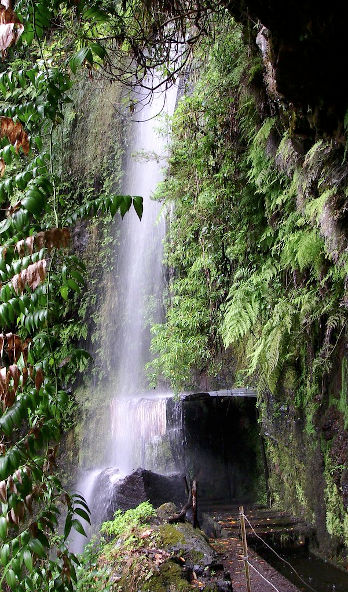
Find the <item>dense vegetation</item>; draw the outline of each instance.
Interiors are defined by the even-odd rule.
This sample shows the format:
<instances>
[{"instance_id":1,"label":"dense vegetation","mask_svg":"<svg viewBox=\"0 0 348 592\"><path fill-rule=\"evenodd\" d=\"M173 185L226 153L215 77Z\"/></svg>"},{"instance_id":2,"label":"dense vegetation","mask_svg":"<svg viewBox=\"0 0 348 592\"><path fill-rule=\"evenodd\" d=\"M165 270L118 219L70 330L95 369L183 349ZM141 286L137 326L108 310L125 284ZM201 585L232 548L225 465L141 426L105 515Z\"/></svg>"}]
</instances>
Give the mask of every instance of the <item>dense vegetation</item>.
<instances>
[{"instance_id":1,"label":"dense vegetation","mask_svg":"<svg viewBox=\"0 0 348 592\"><path fill-rule=\"evenodd\" d=\"M93 62L92 51L97 57L103 50L95 44L74 54L78 48L78 38L69 41L68 27L52 33L52 21L78 18L82 31L88 21L90 34L102 18L97 9L89 8L78 16L58 2L46 3L17 2L15 14L8 6L1 8L4 32L1 43L4 56L9 51L8 61L3 63L0 79L1 101L1 172L0 195L3 206L3 218L0 225L1 245L0 341L2 362L0 384L2 411L0 420L1 438L0 485L1 509L0 526L2 571L0 582L1 588L6 583L12 590L71 590L76 579L75 565L78 560L68 551L66 540L72 527L84 533L80 518L89 520L87 507L81 496L68 494L55 474L56 445L68 419L69 393L77 373L85 368L89 355L74 342L74 331L68 331L74 316L74 296L85 282L83 264L71 250L71 228L79 218L103 211L114 215L118 210L123 216L132 204L141 217L142 199L105 193L79 202L68 203L60 169L62 145L59 127L63 121L64 106L70 101L71 75L86 57L90 66ZM63 511L65 521L64 534L57 538L58 515ZM20 38L10 36L12 29L23 33ZM53 545L56 554L48 555ZM17 40L19 46L10 47Z\"/></svg>"},{"instance_id":2,"label":"dense vegetation","mask_svg":"<svg viewBox=\"0 0 348 592\"><path fill-rule=\"evenodd\" d=\"M175 113L173 124L173 141L168 178L159 189L158 196L175 205L168 235L166 261L171 271L166 322L153 328L153 350L156 358L149 368L153 378L164 376L176 390L220 383L225 378L226 348L235 374L234 384L257 386L263 429L273 434L268 447L275 500L282 494L290 507L312 521L318 509L313 507L310 480L300 448L321 449L325 462L326 528L342 542L348 540L348 519L344 504L347 455L344 432L348 420L343 349L347 322L346 295L347 256L344 229L345 212L343 204L347 189L345 144L320 136L314 126L305 138L300 134L306 115L283 104L280 109L268 100L264 90L260 57L251 47L241 27L226 17L217 27L215 43L202 42L195 52L195 69ZM285 427L287 413L298 420L303 430L301 445L290 424ZM279 470L290 476L286 486L282 486Z\"/></svg>"},{"instance_id":3,"label":"dense vegetation","mask_svg":"<svg viewBox=\"0 0 348 592\"><path fill-rule=\"evenodd\" d=\"M0 444L1 564L0 586L18 590L72 590L77 580L77 559L68 551L66 541L72 527L83 532L79 518L88 519L88 509L80 496L68 495L55 473L56 445L70 418L71 389L88 362L88 354L77 345L82 333L76 322L78 295L87 278L85 268L71 249L71 234L76 220L93 214L124 215L132 204L141 217L142 198L114 195L110 184L93 184L84 195L69 183L62 152L72 150L64 134L64 118L68 117L72 83L82 67L92 81L97 66L107 80L118 80L130 88L141 82L151 92L158 82L153 70L160 69L167 85L175 81L181 69L190 67L185 96L180 100L173 124L173 145L168 176L157 195L176 206L168 234L166 260L172 277L168 291L166 323L154 327L152 377L169 381L175 390L199 385L202 378L225 376L226 350L236 383L257 385L263 429L277 432L268 445L274 499L284 496L285 502L314 522L317 513L300 449L313 450L323 464L326 529L339 545L348 544L347 496L347 364L344 354L347 321L346 278L347 273L346 222L347 169L345 137L347 122L331 114L330 127L322 123L315 109L287 103L263 75L265 66L272 74L271 54L263 62L254 43L254 32L230 19L230 2L178 2L44 1L17 0L13 12L7 0L0 5L2 63L0 69L0 198L2 206L0 276L0 354L1 440ZM57 537L58 514L63 511L65 518L64 535ZM300 443L293 427L298 420L306 436ZM131 112L137 107L134 97L129 101ZM285 414L292 416L293 424L286 424ZM170 47L174 40L178 50L174 55ZM73 150L84 150L76 141Z\"/></svg>"}]
</instances>

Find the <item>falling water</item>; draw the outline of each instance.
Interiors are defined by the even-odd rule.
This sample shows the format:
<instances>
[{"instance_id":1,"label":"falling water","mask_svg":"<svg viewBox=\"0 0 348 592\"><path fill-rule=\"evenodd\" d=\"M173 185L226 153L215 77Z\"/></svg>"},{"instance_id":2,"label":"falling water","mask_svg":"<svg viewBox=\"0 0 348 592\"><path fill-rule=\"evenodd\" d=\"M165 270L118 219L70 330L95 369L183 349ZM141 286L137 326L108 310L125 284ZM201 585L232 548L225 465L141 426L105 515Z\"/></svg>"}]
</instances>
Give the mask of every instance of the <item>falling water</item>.
<instances>
[{"instance_id":1,"label":"falling water","mask_svg":"<svg viewBox=\"0 0 348 592\"><path fill-rule=\"evenodd\" d=\"M167 403L167 397L136 397L130 398L114 398L111 404L111 431L114 444L114 465L124 472L129 473L139 466L151 469L156 468L156 445L161 445L162 440L166 433L167 425L166 409Z\"/></svg>"},{"instance_id":2,"label":"falling water","mask_svg":"<svg viewBox=\"0 0 348 592\"><path fill-rule=\"evenodd\" d=\"M149 309L156 306L156 300L161 297L163 285L162 246L165 229L165 221L161 211L161 203L149 199L162 178L168 144L168 135L158 132L162 120L155 117L161 110L164 100L166 113L173 113L175 97L175 88L168 90L164 99L164 95L155 96L151 104L145 105L137 116L143 123L133 123L131 136L129 142L123 192L130 195L141 195L144 199L144 213L140 222L134 210L128 213L122 224L121 233L121 243L122 247L119 259L118 282L118 289L121 293L119 308L122 316L122 330L115 346L117 351L115 374L117 388L116 397L132 396L144 390L144 367L149 358L149 332L146 326ZM139 154L149 154L150 158L139 158ZM156 316L156 310L151 313Z\"/></svg>"},{"instance_id":3,"label":"falling water","mask_svg":"<svg viewBox=\"0 0 348 592\"><path fill-rule=\"evenodd\" d=\"M123 192L132 195L141 195L144 200L144 212L141 222L134 211L127 214L121 229L121 250L119 259L118 280L120 295L119 305L121 318L121 328L117 341L114 374L115 394L110 406L112 440L111 463L128 472L140 465L148 469L146 450L148 444L156 441L166 433L166 400L163 394L143 395L146 390L145 366L149 359L150 334L149 323L160 320L160 307L163 289L162 245L165 231L165 222L160 203L152 200L151 196L162 179L169 138L163 129L158 133L164 119L155 116L161 111L168 115L173 113L177 90L173 87L165 93L154 95L152 102L144 105L145 97L140 97L142 106L136 118L142 122L133 123L129 141ZM151 156L139 159L139 154Z\"/></svg>"},{"instance_id":4,"label":"falling water","mask_svg":"<svg viewBox=\"0 0 348 592\"><path fill-rule=\"evenodd\" d=\"M110 406L110 425L100 426L100 436L105 438L105 452L104 465L81 476L76 488L87 498L92 510L92 523L102 519L100 504L105 505L105 500L97 503L98 479L106 480L111 489L115 481L139 466L160 471L162 467L156 449L165 435L167 426L166 405L169 395L146 393L145 365L149 360L150 335L149 324L160 320L160 304L163 288L162 245L165 229L165 221L161 211L162 205L150 198L162 179L169 139L168 135L159 130L163 124L163 117L155 117L161 112L168 115L173 114L176 98L176 88L172 87L165 93L154 94L151 103L140 93L140 108L133 118L141 121L133 122L129 134L122 191L126 195L141 195L144 200L144 213L140 222L134 210L129 211L120 225L120 250L118 254L117 283L115 287L115 300L117 296L117 338L110 356L112 360L113 371L110 380L114 390ZM75 536L71 547L76 551L82 550L83 540ZM110 465L116 468L105 471Z\"/></svg>"}]
</instances>

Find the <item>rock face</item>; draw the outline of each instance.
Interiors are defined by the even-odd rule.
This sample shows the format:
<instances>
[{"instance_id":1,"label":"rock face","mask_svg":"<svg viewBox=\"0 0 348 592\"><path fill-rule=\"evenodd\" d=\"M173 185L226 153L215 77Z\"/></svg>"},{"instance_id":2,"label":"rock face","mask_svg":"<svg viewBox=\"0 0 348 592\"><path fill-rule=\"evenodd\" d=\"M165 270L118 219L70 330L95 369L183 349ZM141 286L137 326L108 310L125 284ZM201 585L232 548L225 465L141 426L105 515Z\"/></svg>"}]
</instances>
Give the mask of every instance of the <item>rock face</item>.
<instances>
[{"instance_id":1,"label":"rock face","mask_svg":"<svg viewBox=\"0 0 348 592\"><path fill-rule=\"evenodd\" d=\"M182 428L181 451L177 442L177 465L180 471L188 475L194 475L198 482L198 493L200 501L208 504L220 500L224 502L254 501L264 489L264 469L262 461L262 443L260 438L255 399L250 397L211 396L207 393L197 393L185 397L181 402L181 422ZM167 404L167 416L172 417L172 408L177 403L170 399Z\"/></svg>"},{"instance_id":2,"label":"rock face","mask_svg":"<svg viewBox=\"0 0 348 592\"><path fill-rule=\"evenodd\" d=\"M180 506L184 503L186 496L183 475L179 474L175 474L167 476L159 474L140 468L123 478L120 478L117 469L109 468L101 472L95 487L93 498L97 500L96 507L92 509L96 521L100 523L106 520L111 520L115 511L119 509L124 510L137 507L140 503L148 500L155 508L167 502L173 502Z\"/></svg>"}]
</instances>

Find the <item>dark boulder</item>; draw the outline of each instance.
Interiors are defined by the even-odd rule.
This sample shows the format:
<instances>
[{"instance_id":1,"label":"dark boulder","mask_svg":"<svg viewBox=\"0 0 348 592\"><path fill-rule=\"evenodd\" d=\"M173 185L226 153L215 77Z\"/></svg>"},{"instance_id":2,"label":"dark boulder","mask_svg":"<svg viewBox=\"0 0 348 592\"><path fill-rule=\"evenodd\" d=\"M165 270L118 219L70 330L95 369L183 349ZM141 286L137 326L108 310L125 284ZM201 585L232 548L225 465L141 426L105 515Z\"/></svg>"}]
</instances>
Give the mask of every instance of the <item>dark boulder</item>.
<instances>
[{"instance_id":1,"label":"dark boulder","mask_svg":"<svg viewBox=\"0 0 348 592\"><path fill-rule=\"evenodd\" d=\"M138 469L120 481L115 489L113 498L117 508L124 510L135 507L140 503L147 500L155 507L158 507L164 503L171 502L179 506L184 503L186 495L183 475L175 474L167 476L158 474L141 468Z\"/></svg>"},{"instance_id":2,"label":"dark boulder","mask_svg":"<svg viewBox=\"0 0 348 592\"><path fill-rule=\"evenodd\" d=\"M95 521L100 524L104 521L112 519L115 511L119 509L126 510L138 506L141 502L148 501L156 508L167 502L172 502L180 507L185 503L186 499L184 476L180 474L164 475L158 474L151 471L139 468L129 475L122 478L116 468L109 468L102 471L99 475L93 491L92 513Z\"/></svg>"}]
</instances>

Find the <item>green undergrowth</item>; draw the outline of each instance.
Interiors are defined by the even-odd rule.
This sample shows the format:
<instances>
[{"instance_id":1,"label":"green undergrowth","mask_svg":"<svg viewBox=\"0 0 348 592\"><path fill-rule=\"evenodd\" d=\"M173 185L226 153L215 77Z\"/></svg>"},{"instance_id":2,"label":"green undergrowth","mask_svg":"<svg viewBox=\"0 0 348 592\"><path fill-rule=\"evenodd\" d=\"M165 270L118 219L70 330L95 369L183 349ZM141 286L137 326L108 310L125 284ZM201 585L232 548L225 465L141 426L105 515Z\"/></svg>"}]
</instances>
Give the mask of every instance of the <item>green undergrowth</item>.
<instances>
[{"instance_id":1,"label":"green undergrowth","mask_svg":"<svg viewBox=\"0 0 348 592\"><path fill-rule=\"evenodd\" d=\"M136 508L123 512L119 510L115 514L114 520L104 523L101 528L102 539L92 541L86 548L81 558L81 563L78 569L78 592L100 592L104 590L115 592L173 592L188 592L193 589L189 581L185 578L182 568L183 562L189 565L200 564L204 558L204 551L208 545L200 531L195 531L190 524L173 525L159 520L160 509L156 512L149 502L143 502ZM160 508L170 507L170 511L176 510L172 504L166 504ZM212 582L211 587L203 587L206 591L216 589Z\"/></svg>"},{"instance_id":2,"label":"green undergrowth","mask_svg":"<svg viewBox=\"0 0 348 592\"><path fill-rule=\"evenodd\" d=\"M149 502L142 502L137 508L128 510L124 512L121 510L117 510L112 521L104 522L101 528L101 533L106 535L115 537L119 536L126 531L133 529L138 526L149 521L150 518L156 515L153 508Z\"/></svg>"}]
</instances>

